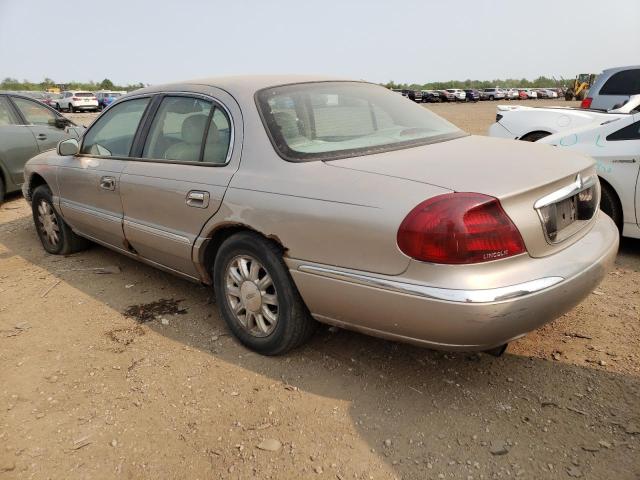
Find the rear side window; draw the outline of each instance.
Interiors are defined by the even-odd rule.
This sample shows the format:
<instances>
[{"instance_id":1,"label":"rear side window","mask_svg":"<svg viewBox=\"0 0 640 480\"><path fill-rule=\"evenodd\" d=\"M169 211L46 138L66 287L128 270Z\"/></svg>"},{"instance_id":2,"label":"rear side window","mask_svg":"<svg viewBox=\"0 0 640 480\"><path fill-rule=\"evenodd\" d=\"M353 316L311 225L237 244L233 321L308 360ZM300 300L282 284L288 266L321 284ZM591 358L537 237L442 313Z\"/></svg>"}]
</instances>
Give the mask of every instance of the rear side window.
<instances>
[{"instance_id":1,"label":"rear side window","mask_svg":"<svg viewBox=\"0 0 640 480\"><path fill-rule=\"evenodd\" d=\"M9 105L8 100L4 97L0 97L0 126L9 125L18 123L16 118Z\"/></svg>"},{"instance_id":2,"label":"rear side window","mask_svg":"<svg viewBox=\"0 0 640 480\"><path fill-rule=\"evenodd\" d=\"M36 125L52 125L55 121L56 115L52 111L35 101L14 97L13 99L16 105L29 124Z\"/></svg>"},{"instance_id":3,"label":"rear side window","mask_svg":"<svg viewBox=\"0 0 640 480\"><path fill-rule=\"evenodd\" d=\"M224 111L216 107L210 101L189 97L173 97L169 96L164 98L154 118L146 140L143 152L143 158L156 159L183 162L201 162L221 164L225 164L230 141L230 124L229 119Z\"/></svg>"},{"instance_id":4,"label":"rear side window","mask_svg":"<svg viewBox=\"0 0 640 480\"><path fill-rule=\"evenodd\" d=\"M600 90L599 94L604 95L631 95L640 94L640 69L633 69L615 73L608 79Z\"/></svg>"},{"instance_id":5,"label":"rear side window","mask_svg":"<svg viewBox=\"0 0 640 480\"><path fill-rule=\"evenodd\" d=\"M165 97L157 111L146 140L143 152L143 158L160 159L189 162L199 162L205 132L207 127L212 106L211 102L188 97Z\"/></svg>"},{"instance_id":6,"label":"rear side window","mask_svg":"<svg viewBox=\"0 0 640 480\"><path fill-rule=\"evenodd\" d=\"M608 141L633 140L640 140L640 121L639 121L610 134L606 139Z\"/></svg>"},{"instance_id":7,"label":"rear side window","mask_svg":"<svg viewBox=\"0 0 640 480\"><path fill-rule=\"evenodd\" d=\"M128 157L133 143L134 137L141 119L149 102L149 98L140 98L122 102L112 107L99 117L84 137L81 153L93 155Z\"/></svg>"}]
</instances>

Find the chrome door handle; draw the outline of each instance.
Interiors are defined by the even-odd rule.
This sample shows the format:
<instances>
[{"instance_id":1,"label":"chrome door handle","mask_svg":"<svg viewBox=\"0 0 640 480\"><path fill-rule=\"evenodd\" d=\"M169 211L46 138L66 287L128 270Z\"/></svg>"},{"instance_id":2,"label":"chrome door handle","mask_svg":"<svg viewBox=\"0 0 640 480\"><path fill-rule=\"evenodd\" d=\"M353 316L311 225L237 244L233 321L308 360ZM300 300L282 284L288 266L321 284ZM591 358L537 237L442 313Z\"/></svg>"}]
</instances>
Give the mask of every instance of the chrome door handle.
<instances>
[{"instance_id":1,"label":"chrome door handle","mask_svg":"<svg viewBox=\"0 0 640 480\"><path fill-rule=\"evenodd\" d=\"M191 207L202 208L208 208L210 196L209 192L194 190L187 192L186 200L186 204Z\"/></svg>"},{"instance_id":2,"label":"chrome door handle","mask_svg":"<svg viewBox=\"0 0 640 480\"><path fill-rule=\"evenodd\" d=\"M45 134L39 134L37 137L38 140L45 140L47 139L47 135Z\"/></svg>"},{"instance_id":3,"label":"chrome door handle","mask_svg":"<svg viewBox=\"0 0 640 480\"><path fill-rule=\"evenodd\" d=\"M114 191L115 189L116 181L114 177L108 176L102 176L100 180L100 186L102 189Z\"/></svg>"}]
</instances>

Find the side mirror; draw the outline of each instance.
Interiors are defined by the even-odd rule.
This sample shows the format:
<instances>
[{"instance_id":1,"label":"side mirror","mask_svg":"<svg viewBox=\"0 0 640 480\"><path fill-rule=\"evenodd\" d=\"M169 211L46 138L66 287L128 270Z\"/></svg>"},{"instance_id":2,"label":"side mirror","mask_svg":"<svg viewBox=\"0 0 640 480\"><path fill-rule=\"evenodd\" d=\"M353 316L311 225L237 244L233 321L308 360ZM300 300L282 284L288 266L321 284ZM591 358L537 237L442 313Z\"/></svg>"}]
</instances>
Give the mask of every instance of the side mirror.
<instances>
[{"instance_id":1,"label":"side mirror","mask_svg":"<svg viewBox=\"0 0 640 480\"><path fill-rule=\"evenodd\" d=\"M57 117L49 122L54 125L56 128L63 129L68 125L71 124L70 120L64 117Z\"/></svg>"},{"instance_id":2,"label":"side mirror","mask_svg":"<svg viewBox=\"0 0 640 480\"><path fill-rule=\"evenodd\" d=\"M59 142L57 146L57 151L58 155L63 156L73 156L79 154L79 142L75 139L72 138Z\"/></svg>"}]
</instances>

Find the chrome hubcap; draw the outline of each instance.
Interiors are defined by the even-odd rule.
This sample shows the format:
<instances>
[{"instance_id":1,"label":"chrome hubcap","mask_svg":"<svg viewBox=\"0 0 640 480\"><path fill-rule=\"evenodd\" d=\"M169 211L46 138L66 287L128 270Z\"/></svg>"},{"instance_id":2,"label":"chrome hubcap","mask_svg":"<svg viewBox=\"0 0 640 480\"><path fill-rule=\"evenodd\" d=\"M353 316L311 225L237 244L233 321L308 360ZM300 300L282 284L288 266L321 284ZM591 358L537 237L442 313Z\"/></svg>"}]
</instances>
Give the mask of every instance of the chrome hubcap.
<instances>
[{"instance_id":1,"label":"chrome hubcap","mask_svg":"<svg viewBox=\"0 0 640 480\"><path fill-rule=\"evenodd\" d=\"M227 268L225 286L227 300L235 318L242 327L253 336L261 337L268 336L276 327L278 316L278 297L271 277L264 267L253 257L246 255L240 255L232 259Z\"/></svg>"},{"instance_id":2,"label":"chrome hubcap","mask_svg":"<svg viewBox=\"0 0 640 480\"><path fill-rule=\"evenodd\" d=\"M59 234L60 230L56 216L50 204L44 200L41 200L38 206L38 219L41 229L50 245L55 246L59 243Z\"/></svg>"}]
</instances>

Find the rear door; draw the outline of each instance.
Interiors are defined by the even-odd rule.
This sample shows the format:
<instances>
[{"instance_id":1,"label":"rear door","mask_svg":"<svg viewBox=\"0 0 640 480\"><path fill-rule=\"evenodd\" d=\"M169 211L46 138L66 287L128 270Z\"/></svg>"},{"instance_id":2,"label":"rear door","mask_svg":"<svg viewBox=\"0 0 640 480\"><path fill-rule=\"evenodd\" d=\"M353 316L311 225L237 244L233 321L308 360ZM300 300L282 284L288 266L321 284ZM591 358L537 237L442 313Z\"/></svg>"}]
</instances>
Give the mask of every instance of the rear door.
<instances>
[{"instance_id":1,"label":"rear door","mask_svg":"<svg viewBox=\"0 0 640 480\"><path fill-rule=\"evenodd\" d=\"M0 95L0 168L2 175L5 179L5 188L9 189L13 185L19 185L23 183L23 172L26 161L39 153L38 147L34 136L30 129L26 126L7 96Z\"/></svg>"},{"instance_id":2,"label":"rear door","mask_svg":"<svg viewBox=\"0 0 640 480\"><path fill-rule=\"evenodd\" d=\"M123 210L120 195L120 176L131 153L135 136L151 100L151 96L140 96L124 101L99 117L84 134L80 152L77 156L62 157L58 171L58 181L60 192L60 208L65 219L75 230L99 242L121 249L126 249L122 227Z\"/></svg>"},{"instance_id":3,"label":"rear door","mask_svg":"<svg viewBox=\"0 0 640 480\"><path fill-rule=\"evenodd\" d=\"M239 164L242 126L238 106L227 93L215 90L215 97L196 94L167 94L157 98L154 116L147 121L144 137L139 146L139 160L128 161L121 177L121 191L124 213L124 230L127 241L136 252L146 259L170 269L194 277L198 277L192 258L193 244L207 221L219 208L228 185Z\"/></svg>"},{"instance_id":4,"label":"rear door","mask_svg":"<svg viewBox=\"0 0 640 480\"><path fill-rule=\"evenodd\" d=\"M11 97L14 103L21 114L36 140L40 152L56 148L59 141L71 138L71 136L65 132L64 127L56 126L56 121L58 114L53 110L35 101L21 97Z\"/></svg>"}]
</instances>

